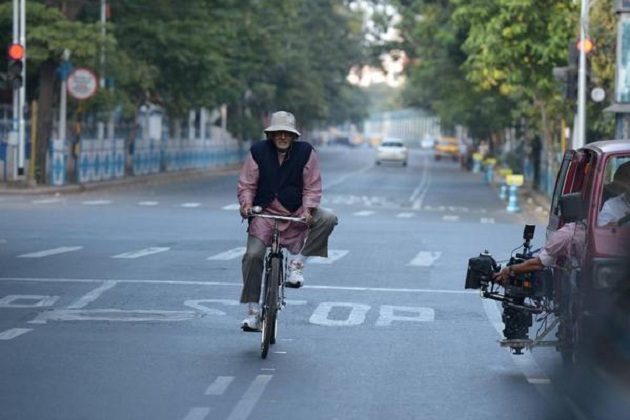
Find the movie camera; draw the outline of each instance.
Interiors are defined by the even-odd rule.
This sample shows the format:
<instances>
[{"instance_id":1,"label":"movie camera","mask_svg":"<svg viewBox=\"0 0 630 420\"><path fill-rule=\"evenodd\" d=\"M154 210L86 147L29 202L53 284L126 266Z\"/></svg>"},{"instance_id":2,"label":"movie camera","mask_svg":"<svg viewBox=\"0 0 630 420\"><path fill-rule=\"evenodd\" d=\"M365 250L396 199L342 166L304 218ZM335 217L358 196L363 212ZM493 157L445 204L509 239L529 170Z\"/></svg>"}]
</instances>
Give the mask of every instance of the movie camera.
<instances>
[{"instance_id":1,"label":"movie camera","mask_svg":"<svg viewBox=\"0 0 630 420\"><path fill-rule=\"evenodd\" d=\"M505 339L501 341L501 345L512 348L515 354L522 354L523 347L533 347L534 341L529 338L529 330L533 323L533 315L539 315L544 318L554 312L553 303L553 281L551 271L546 269L520 274L511 275L505 284L493 279L493 275L501 270L501 266L487 250L474 257L469 259L465 285L466 289L479 289L481 297L491 299L502 302L502 319L505 325L503 332ZM532 251L531 241L534 237L535 225L526 225L523 234L524 243L512 251L506 266L517 264L532 258L538 250ZM547 334L548 329L543 332L539 331L536 335L537 340Z\"/></svg>"}]
</instances>

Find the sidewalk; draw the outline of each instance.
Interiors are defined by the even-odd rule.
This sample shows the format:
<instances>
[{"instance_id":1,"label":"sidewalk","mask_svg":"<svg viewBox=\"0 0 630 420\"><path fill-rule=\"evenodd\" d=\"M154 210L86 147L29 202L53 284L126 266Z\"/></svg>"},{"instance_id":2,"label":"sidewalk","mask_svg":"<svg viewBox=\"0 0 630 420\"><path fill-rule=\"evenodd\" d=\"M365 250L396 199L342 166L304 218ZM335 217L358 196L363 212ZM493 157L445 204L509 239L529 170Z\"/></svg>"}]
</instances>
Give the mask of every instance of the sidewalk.
<instances>
[{"instance_id":1,"label":"sidewalk","mask_svg":"<svg viewBox=\"0 0 630 420\"><path fill-rule=\"evenodd\" d=\"M546 225L548 224L551 201L548 196L534 189L529 185L525 185L520 188L519 195L519 202L523 212L527 214L531 218L535 219L537 224Z\"/></svg>"},{"instance_id":2,"label":"sidewalk","mask_svg":"<svg viewBox=\"0 0 630 420\"><path fill-rule=\"evenodd\" d=\"M35 195L58 194L66 193L69 194L117 187L122 186L159 184L171 182L184 181L217 175L235 173L240 169L241 163L205 169L195 170L188 170L173 172L163 172L151 174L125 177L118 179L93 182L81 184L72 184L60 186L46 185L37 185L25 182L0 182L0 196L5 195Z\"/></svg>"}]
</instances>

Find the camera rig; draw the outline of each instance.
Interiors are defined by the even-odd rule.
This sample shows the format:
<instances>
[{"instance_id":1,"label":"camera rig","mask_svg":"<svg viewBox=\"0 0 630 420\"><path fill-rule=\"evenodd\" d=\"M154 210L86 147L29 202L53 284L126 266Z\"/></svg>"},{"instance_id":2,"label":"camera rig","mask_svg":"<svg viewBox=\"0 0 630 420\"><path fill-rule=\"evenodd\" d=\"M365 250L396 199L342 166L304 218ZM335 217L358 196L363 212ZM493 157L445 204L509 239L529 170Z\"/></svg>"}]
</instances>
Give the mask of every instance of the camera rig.
<instances>
[{"instance_id":1,"label":"camera rig","mask_svg":"<svg viewBox=\"0 0 630 420\"><path fill-rule=\"evenodd\" d=\"M522 348L531 348L538 345L555 345L555 342L543 342L542 339L556 326L557 320L545 328L537 331L534 340L529 338L529 330L533 323L533 317L538 316L543 322L543 328L547 325L548 316L556 313L553 303L553 278L550 269L538 270L522 274L511 275L507 282L502 283L494 279L494 274L500 272L501 266L487 250L474 257L469 259L465 285L465 289L475 289L480 290L480 297L500 301L503 309L502 320L505 326L503 330L504 339L500 341L502 347L510 347L515 354L522 354ZM531 259L538 250L532 251L531 241L534 237L535 225L526 225L523 234L524 243L512 251L506 266L518 264Z\"/></svg>"}]
</instances>

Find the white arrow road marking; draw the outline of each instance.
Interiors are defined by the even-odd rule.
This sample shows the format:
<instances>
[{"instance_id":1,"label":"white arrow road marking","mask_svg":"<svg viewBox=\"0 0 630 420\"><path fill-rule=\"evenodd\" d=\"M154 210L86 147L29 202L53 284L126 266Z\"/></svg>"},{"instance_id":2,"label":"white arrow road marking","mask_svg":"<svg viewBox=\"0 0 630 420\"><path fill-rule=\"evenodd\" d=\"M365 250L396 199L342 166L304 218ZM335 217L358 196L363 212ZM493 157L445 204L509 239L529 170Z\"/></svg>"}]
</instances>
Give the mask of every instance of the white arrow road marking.
<instances>
[{"instance_id":1,"label":"white arrow road marking","mask_svg":"<svg viewBox=\"0 0 630 420\"><path fill-rule=\"evenodd\" d=\"M371 215L375 213L374 211L366 210L362 211L361 211L353 213L354 216L358 216L363 217Z\"/></svg>"},{"instance_id":2,"label":"white arrow road marking","mask_svg":"<svg viewBox=\"0 0 630 420\"><path fill-rule=\"evenodd\" d=\"M238 247L230 250L207 258L207 260L230 260L235 258L240 257L245 253L246 248L244 247Z\"/></svg>"},{"instance_id":3,"label":"white arrow road marking","mask_svg":"<svg viewBox=\"0 0 630 420\"><path fill-rule=\"evenodd\" d=\"M0 333L0 340L9 340L29 332L33 330L34 329L22 328L13 328Z\"/></svg>"},{"instance_id":4,"label":"white arrow road marking","mask_svg":"<svg viewBox=\"0 0 630 420\"><path fill-rule=\"evenodd\" d=\"M330 264L338 260L347 254L350 250L328 250L328 258L320 257L308 257L308 262L309 264L313 263L318 264Z\"/></svg>"},{"instance_id":5,"label":"white arrow road marking","mask_svg":"<svg viewBox=\"0 0 630 420\"><path fill-rule=\"evenodd\" d=\"M442 218L442 220L447 221L457 221L459 220L459 216L455 215L444 215Z\"/></svg>"},{"instance_id":6,"label":"white arrow road marking","mask_svg":"<svg viewBox=\"0 0 630 420\"><path fill-rule=\"evenodd\" d=\"M223 207L221 208L224 210L238 210L240 209L240 205L237 203L233 204L230 204Z\"/></svg>"},{"instance_id":7,"label":"white arrow road marking","mask_svg":"<svg viewBox=\"0 0 630 420\"><path fill-rule=\"evenodd\" d=\"M414 213L410 212L402 212L404 213L400 213L395 217L402 218L412 218L414 215Z\"/></svg>"},{"instance_id":8,"label":"white arrow road marking","mask_svg":"<svg viewBox=\"0 0 630 420\"><path fill-rule=\"evenodd\" d=\"M138 203L139 206L154 206L158 205L158 202L154 201L143 201Z\"/></svg>"},{"instance_id":9,"label":"white arrow road marking","mask_svg":"<svg viewBox=\"0 0 630 420\"><path fill-rule=\"evenodd\" d=\"M31 253L21 255L18 257L25 258L39 258L59 254L76 251L82 249L82 246L78 246L74 247L61 247L42 251Z\"/></svg>"},{"instance_id":10,"label":"white arrow road marking","mask_svg":"<svg viewBox=\"0 0 630 420\"><path fill-rule=\"evenodd\" d=\"M120 254L110 257L113 258L120 258L129 259L138 258L166 251L170 249L170 247L152 247L144 249Z\"/></svg>"},{"instance_id":11,"label":"white arrow road marking","mask_svg":"<svg viewBox=\"0 0 630 420\"><path fill-rule=\"evenodd\" d=\"M422 251L417 254L417 256L411 261L406 265L413 266L430 266L441 256L441 252Z\"/></svg>"},{"instance_id":12,"label":"white arrow road marking","mask_svg":"<svg viewBox=\"0 0 630 420\"><path fill-rule=\"evenodd\" d=\"M201 203L185 203L181 204L181 207L188 208L193 208L200 207L201 205Z\"/></svg>"}]
</instances>

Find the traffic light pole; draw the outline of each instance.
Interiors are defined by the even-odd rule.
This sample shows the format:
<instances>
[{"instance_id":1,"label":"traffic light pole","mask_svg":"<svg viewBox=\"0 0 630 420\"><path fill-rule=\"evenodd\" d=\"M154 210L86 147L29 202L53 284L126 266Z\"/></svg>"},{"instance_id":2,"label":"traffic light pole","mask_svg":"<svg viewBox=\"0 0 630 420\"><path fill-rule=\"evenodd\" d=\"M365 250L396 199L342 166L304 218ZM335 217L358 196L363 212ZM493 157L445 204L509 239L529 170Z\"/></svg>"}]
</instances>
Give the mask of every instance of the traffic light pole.
<instances>
[{"instance_id":1,"label":"traffic light pole","mask_svg":"<svg viewBox=\"0 0 630 420\"><path fill-rule=\"evenodd\" d=\"M26 142L25 136L26 132L25 127L25 119L24 119L26 99L26 41L25 36L26 14L26 0L19 0L20 4L19 25L19 42L24 48L24 56L22 70L22 83L18 91L18 157L17 174L19 178L23 178L25 174L24 168L25 164L25 146Z\"/></svg>"},{"instance_id":2,"label":"traffic light pole","mask_svg":"<svg viewBox=\"0 0 630 420\"><path fill-rule=\"evenodd\" d=\"M18 123L19 95L16 95L14 89L12 97L12 125L10 135L10 140L9 144L12 145L13 167L13 180L17 180L18 176L18 166L19 146ZM14 44L18 43L19 35L19 4L20 0L13 0L13 42Z\"/></svg>"},{"instance_id":3,"label":"traffic light pole","mask_svg":"<svg viewBox=\"0 0 630 420\"><path fill-rule=\"evenodd\" d=\"M581 0L580 29L579 67L578 70L578 88L577 111L577 132L574 138L573 148L576 149L585 146L586 128L586 58L585 47L586 33L588 29L589 19L588 13L589 5L589 0Z\"/></svg>"}]
</instances>

